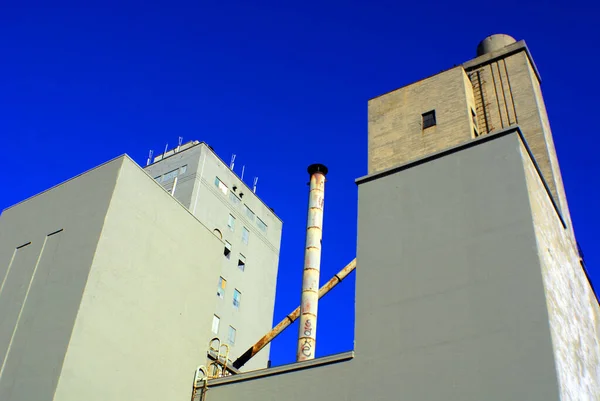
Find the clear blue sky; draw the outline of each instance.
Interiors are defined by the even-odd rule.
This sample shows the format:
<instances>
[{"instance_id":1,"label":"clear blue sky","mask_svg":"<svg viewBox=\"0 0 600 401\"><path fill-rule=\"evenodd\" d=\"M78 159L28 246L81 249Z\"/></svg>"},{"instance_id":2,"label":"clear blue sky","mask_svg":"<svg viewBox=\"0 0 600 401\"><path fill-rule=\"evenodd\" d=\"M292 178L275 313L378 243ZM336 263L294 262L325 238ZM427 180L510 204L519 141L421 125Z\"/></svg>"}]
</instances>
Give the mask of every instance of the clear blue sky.
<instances>
[{"instance_id":1,"label":"clear blue sky","mask_svg":"<svg viewBox=\"0 0 600 401\"><path fill-rule=\"evenodd\" d=\"M543 88L577 237L583 248L592 278L600 286L600 249L597 244L600 161L596 151L600 143L597 125L599 84L595 70L599 60L598 7L592 2L569 1L559 5L518 1L468 3L417 1L195 2L39 2L4 0L0 6L0 129L3 156L0 161L5 180L0 195L2 209L125 152L143 165L151 148L158 152L167 144L174 145L179 137L206 141L227 161L236 152L236 168L246 164L246 177L259 176L258 193L284 221L275 318L276 322L299 304L307 203L306 166L317 161L329 166L325 205L322 282L328 279L356 255L357 190L353 180L367 173L367 99L473 58L477 42L489 34L503 32L527 41L543 80ZM353 349L354 276L321 301L317 356ZM276 340L271 350L274 365L295 360L296 325Z\"/></svg>"}]
</instances>

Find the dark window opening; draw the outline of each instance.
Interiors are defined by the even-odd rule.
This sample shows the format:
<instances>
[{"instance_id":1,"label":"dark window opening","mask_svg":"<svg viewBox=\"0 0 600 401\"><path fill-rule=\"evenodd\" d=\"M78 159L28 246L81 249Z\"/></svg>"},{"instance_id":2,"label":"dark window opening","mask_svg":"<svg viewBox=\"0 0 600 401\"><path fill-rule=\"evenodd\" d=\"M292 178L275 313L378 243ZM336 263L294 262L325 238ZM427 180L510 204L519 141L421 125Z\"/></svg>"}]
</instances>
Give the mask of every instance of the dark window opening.
<instances>
[{"instance_id":1,"label":"dark window opening","mask_svg":"<svg viewBox=\"0 0 600 401\"><path fill-rule=\"evenodd\" d=\"M425 129L436 125L436 119L435 110L433 110L422 114L422 117L423 129Z\"/></svg>"},{"instance_id":2,"label":"dark window opening","mask_svg":"<svg viewBox=\"0 0 600 401\"><path fill-rule=\"evenodd\" d=\"M224 256L228 259L230 259L231 253L231 244L229 242L225 241L224 254Z\"/></svg>"}]
</instances>

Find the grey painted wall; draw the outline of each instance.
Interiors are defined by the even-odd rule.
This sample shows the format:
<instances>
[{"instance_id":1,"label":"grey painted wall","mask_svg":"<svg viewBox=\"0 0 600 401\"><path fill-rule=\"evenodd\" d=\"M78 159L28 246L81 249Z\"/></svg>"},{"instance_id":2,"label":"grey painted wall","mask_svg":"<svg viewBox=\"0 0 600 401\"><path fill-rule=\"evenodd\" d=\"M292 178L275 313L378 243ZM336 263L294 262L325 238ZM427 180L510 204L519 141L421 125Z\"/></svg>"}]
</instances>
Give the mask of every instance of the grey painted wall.
<instances>
[{"instance_id":1,"label":"grey painted wall","mask_svg":"<svg viewBox=\"0 0 600 401\"><path fill-rule=\"evenodd\" d=\"M223 257L220 266L221 276L228 282L222 299L216 297L217 280L214 285L216 304L214 309L210 311L220 317L220 325L217 336L227 343L229 326L236 328L235 344L230 344L230 359L234 360L272 328L280 245L282 230L282 222L222 160L204 143L199 143L176 153L168 152L169 156L151 165L144 168L154 178L186 165L186 172L178 178L174 194L200 221L212 230L218 229L223 239L231 244L232 250L229 258ZM269 356L269 345L242 369L251 370L266 367ZM236 289L241 292L241 303L237 310L233 304L233 294ZM168 181L158 180L170 192L174 179ZM244 272L237 267L240 257L246 260ZM249 232L247 245L241 238L244 228ZM224 193L215 184L216 177L225 185ZM257 223L259 218L267 225L266 231L260 229ZM228 227L229 215L236 219L233 228ZM255 215L246 213L246 205Z\"/></svg>"},{"instance_id":2,"label":"grey painted wall","mask_svg":"<svg viewBox=\"0 0 600 401\"><path fill-rule=\"evenodd\" d=\"M79 305L119 170L123 159L116 159L3 211L0 220L0 337L0 400L13 401L49 401L53 398Z\"/></svg>"},{"instance_id":3,"label":"grey painted wall","mask_svg":"<svg viewBox=\"0 0 600 401\"><path fill-rule=\"evenodd\" d=\"M197 365L204 363L206 345L211 337L212 310L215 306L214 288L222 255L220 251L223 243L167 193L128 157L123 163L110 205L83 296L54 400L59 401L82 400L171 400L189 397L191 376Z\"/></svg>"},{"instance_id":4,"label":"grey painted wall","mask_svg":"<svg viewBox=\"0 0 600 401\"><path fill-rule=\"evenodd\" d=\"M559 393L543 281L518 134L487 136L435 158L359 181L358 258L356 299L355 358L351 361L320 367L292 371L278 372L260 379L246 380L243 374L234 378L211 380L206 400L279 400L283 393L288 400L364 399L435 400L559 400Z\"/></svg>"}]
</instances>

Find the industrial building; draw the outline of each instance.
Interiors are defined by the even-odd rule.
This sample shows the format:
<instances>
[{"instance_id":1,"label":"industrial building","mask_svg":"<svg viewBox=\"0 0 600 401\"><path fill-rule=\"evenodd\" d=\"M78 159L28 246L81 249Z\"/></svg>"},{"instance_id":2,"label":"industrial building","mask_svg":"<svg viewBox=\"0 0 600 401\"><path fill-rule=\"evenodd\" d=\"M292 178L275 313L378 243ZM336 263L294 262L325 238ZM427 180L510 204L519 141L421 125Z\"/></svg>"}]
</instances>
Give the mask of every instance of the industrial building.
<instances>
[{"instance_id":1,"label":"industrial building","mask_svg":"<svg viewBox=\"0 0 600 401\"><path fill-rule=\"evenodd\" d=\"M358 178L357 258L323 287L329 290L356 266L355 348L345 353L319 358L310 350L292 364L267 369L268 341L298 318L310 329L317 325L315 276L304 276L303 289L311 308L302 305L270 332L282 222L204 142L185 143L150 160L144 169L124 155L4 211L0 219L0 400L40 400L251 400L463 400L600 400L600 308L577 245L541 89L541 78L527 45L506 35L493 35L480 42L475 58L435 75L371 99L368 104L368 175ZM325 166L312 164L305 272L320 264L320 233L321 229ZM215 374L207 368L207 340L217 335L230 347L224 361L234 365ZM312 331L300 327L298 340L319 344Z\"/></svg>"},{"instance_id":2,"label":"industrial building","mask_svg":"<svg viewBox=\"0 0 600 401\"><path fill-rule=\"evenodd\" d=\"M189 398L192 372L199 363L206 363L210 339L217 337L229 351L228 358L235 358L271 327L272 322L282 222L216 155L206 144L194 141L159 156L144 170L127 156L121 156L5 210L0 218L0 400L157 400ZM267 368L268 349L264 349L245 369Z\"/></svg>"},{"instance_id":3,"label":"industrial building","mask_svg":"<svg viewBox=\"0 0 600 401\"><path fill-rule=\"evenodd\" d=\"M492 35L479 44L476 59L369 100L369 175L358 179L358 226L356 294L355 350L346 353L228 377L200 380L196 398L210 401L278 399L283 392L288 400L499 400L600 400L600 309L575 240L547 114L541 93L539 74L525 42L503 35Z\"/></svg>"}]
</instances>

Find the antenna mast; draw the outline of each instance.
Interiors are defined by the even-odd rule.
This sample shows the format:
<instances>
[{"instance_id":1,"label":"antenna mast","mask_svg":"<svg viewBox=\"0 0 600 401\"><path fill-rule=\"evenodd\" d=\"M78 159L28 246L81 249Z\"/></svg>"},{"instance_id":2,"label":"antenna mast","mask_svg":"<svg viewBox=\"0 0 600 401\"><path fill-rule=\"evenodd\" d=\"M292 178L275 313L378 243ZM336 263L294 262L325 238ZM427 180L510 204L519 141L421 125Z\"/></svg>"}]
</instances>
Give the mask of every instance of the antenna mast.
<instances>
[{"instance_id":1,"label":"antenna mast","mask_svg":"<svg viewBox=\"0 0 600 401\"><path fill-rule=\"evenodd\" d=\"M236 157L236 154L232 154L230 165L230 170L232 170L233 172L235 162L234 164L234 162Z\"/></svg>"},{"instance_id":2,"label":"antenna mast","mask_svg":"<svg viewBox=\"0 0 600 401\"><path fill-rule=\"evenodd\" d=\"M255 177L254 179L253 186L253 193L256 193L258 178L259 177Z\"/></svg>"}]
</instances>

